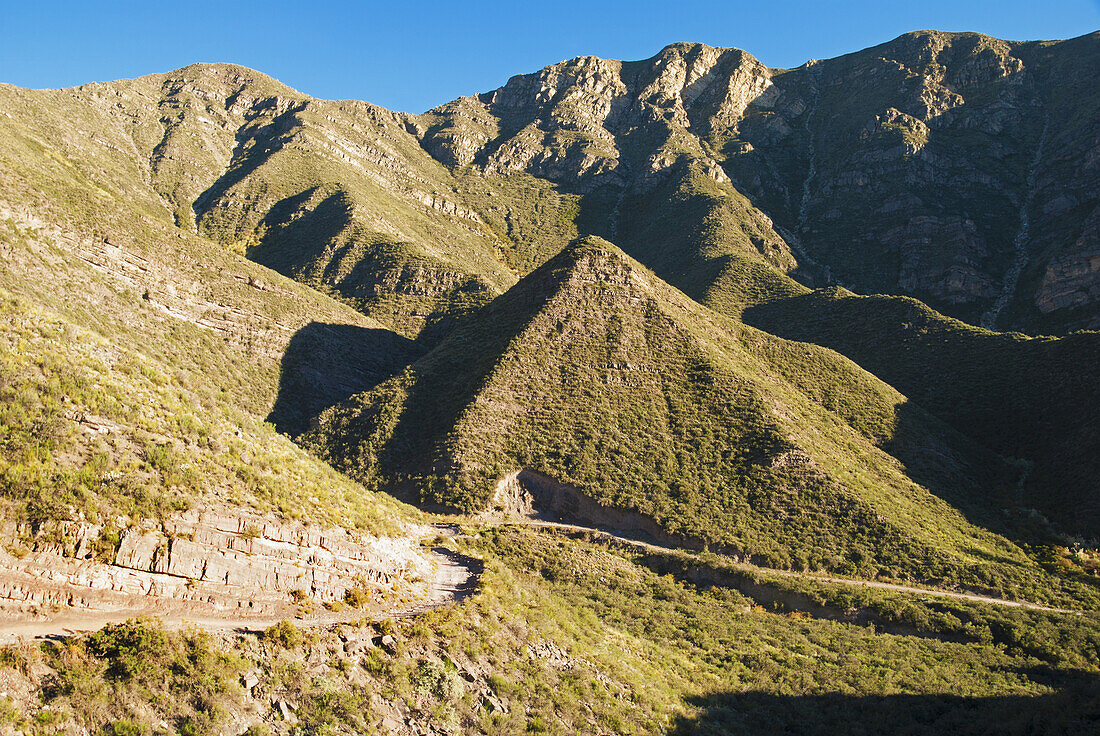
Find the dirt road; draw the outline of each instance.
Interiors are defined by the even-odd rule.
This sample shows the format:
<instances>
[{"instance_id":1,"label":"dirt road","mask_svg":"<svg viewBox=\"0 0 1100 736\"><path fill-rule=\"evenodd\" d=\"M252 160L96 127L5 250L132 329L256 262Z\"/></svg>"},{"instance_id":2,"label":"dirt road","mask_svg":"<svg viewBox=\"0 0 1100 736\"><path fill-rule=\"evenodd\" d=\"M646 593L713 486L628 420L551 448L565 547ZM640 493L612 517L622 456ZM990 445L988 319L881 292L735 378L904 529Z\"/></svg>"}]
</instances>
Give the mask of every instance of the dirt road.
<instances>
[{"instance_id":1,"label":"dirt road","mask_svg":"<svg viewBox=\"0 0 1100 736\"><path fill-rule=\"evenodd\" d=\"M417 601L397 603L391 606L364 610L347 608L340 612L326 611L299 617L287 616L248 617L235 612L218 613L198 610L184 603L148 605L147 599L135 598L141 605L111 610L67 609L45 618L22 621L6 621L0 624L0 641L18 639L67 637L83 632L96 631L109 624L122 622L137 617L146 616L160 620L166 628L177 629L186 626L197 626L212 632L260 631L287 618L294 618L296 624L303 626L324 626L368 616L379 619L414 616L464 600L474 593L482 568L482 561L452 551L444 547L434 547L429 554L435 564L435 572L424 597Z\"/></svg>"},{"instance_id":2,"label":"dirt road","mask_svg":"<svg viewBox=\"0 0 1100 736\"><path fill-rule=\"evenodd\" d=\"M919 595L985 603L994 605L1049 612L1081 615L1079 611L1042 605L1029 602L1009 600L973 593L952 591L867 580L839 577L816 573L784 570L760 567L749 563L729 562L731 566L744 572L858 587L888 590ZM572 524L532 519L517 519L483 522L492 525L516 525L551 528L593 534L629 545L645 551L664 553L684 551L678 549L654 544L623 536L613 531Z\"/></svg>"},{"instance_id":3,"label":"dirt road","mask_svg":"<svg viewBox=\"0 0 1100 736\"><path fill-rule=\"evenodd\" d=\"M262 630L291 616L248 617L229 610L223 614L199 611L184 604L148 606L147 600L137 599L142 605L111 610L67 609L43 619L0 623L0 640L63 637L99 629L106 625L141 616L157 617L168 629L192 625L217 632ZM295 617L296 624L306 626L321 626L358 619L365 615L377 618L414 616L465 600L475 592L483 567L480 560L453 551L443 546L436 546L429 553L436 569L425 596L419 600L366 610L346 609L341 612L326 611ZM886 590L917 595L975 602L1040 611L1081 615L1078 611L1021 601L1008 600L974 593L944 590L876 581L846 578L822 574L765 568L750 564L729 562L734 569L755 575L792 578L814 582ZM683 551L675 548L645 542L611 531L573 524L533 519L479 520L471 523L475 527L517 525L591 534L648 552L666 553ZM455 536L458 530L453 524L437 525L443 536Z\"/></svg>"}]
</instances>

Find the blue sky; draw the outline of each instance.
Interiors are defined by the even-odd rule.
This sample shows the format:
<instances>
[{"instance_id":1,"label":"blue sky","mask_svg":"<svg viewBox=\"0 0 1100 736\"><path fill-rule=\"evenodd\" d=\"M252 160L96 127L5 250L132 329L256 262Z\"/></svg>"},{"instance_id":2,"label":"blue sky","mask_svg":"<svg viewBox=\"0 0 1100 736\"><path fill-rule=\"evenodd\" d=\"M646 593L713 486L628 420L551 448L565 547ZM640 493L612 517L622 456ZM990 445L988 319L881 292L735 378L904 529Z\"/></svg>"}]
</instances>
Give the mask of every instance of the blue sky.
<instances>
[{"instance_id":1,"label":"blue sky","mask_svg":"<svg viewBox=\"0 0 1100 736\"><path fill-rule=\"evenodd\" d=\"M58 87L166 71L198 61L230 61L258 69L306 93L329 99L361 98L394 109L419 112L460 95L492 90L511 76L582 54L624 59L645 59L675 40L744 48L772 67L796 67L809 58L827 58L879 43L914 29L972 30L1018 40L1074 37L1100 29L1100 0L925 0L915 3L886 0L841 2L792 0L719 1L681 0L617 2L486 2L292 2L238 3L201 0L98 3L0 0L0 81L31 87Z\"/></svg>"}]
</instances>

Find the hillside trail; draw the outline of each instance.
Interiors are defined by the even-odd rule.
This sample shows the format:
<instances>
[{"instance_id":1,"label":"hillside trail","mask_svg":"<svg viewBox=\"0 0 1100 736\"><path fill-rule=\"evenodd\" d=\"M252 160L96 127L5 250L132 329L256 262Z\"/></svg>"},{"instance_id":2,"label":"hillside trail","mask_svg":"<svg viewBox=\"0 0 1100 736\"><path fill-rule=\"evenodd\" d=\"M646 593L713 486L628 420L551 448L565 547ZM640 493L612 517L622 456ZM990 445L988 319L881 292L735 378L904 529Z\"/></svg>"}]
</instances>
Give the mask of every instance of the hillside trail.
<instances>
[{"instance_id":1,"label":"hillside trail","mask_svg":"<svg viewBox=\"0 0 1100 736\"><path fill-rule=\"evenodd\" d=\"M56 639L99 630L105 626L144 616L157 619L167 629L174 630L192 626L214 633L256 633L287 619L288 616L244 617L239 612L227 611L223 614L205 612L199 613L185 605L166 608L162 605L155 608L147 604L109 610L89 610L71 609L42 620L0 622L0 642L24 639ZM389 605L362 610L351 608L340 611L306 615L292 619L296 625L304 627L326 626L360 620L365 617L378 620L412 617L463 601L475 592L482 569L482 561L437 545L427 554L435 564L434 574L424 597L414 601L399 601ZM454 537L458 531L452 524L435 525L442 537Z\"/></svg>"},{"instance_id":2,"label":"hillside trail","mask_svg":"<svg viewBox=\"0 0 1100 736\"><path fill-rule=\"evenodd\" d=\"M834 584L876 589L973 602L1045 612L1076 615L1083 615L1083 611L1047 606L1029 602L1009 600L973 593L951 591L862 579L839 577L816 573L767 568L747 563L728 560L727 565L743 572ZM683 549L655 544L624 536L616 532L581 525L537 519L513 518L496 520L478 520L482 526L525 526L551 528L574 532L587 533L622 543L647 552L668 553L683 553Z\"/></svg>"},{"instance_id":3,"label":"hillside trail","mask_svg":"<svg viewBox=\"0 0 1100 736\"><path fill-rule=\"evenodd\" d=\"M228 611L223 614L197 613L184 606L169 610L138 605L133 607L97 611L72 609L44 620L14 621L0 624L0 642L24 639L56 639L93 631L137 617L146 616L158 619L165 628L176 629L193 626L215 633L256 633L285 620L288 616L242 617L238 612ZM426 596L416 601L402 601L368 610L348 609L344 611L304 615L294 619L296 625L307 627L327 626L371 617L377 619L414 617L440 608L462 602L475 593L483 568L481 560L455 552L443 546L434 546L428 554L436 565ZM978 594L770 568L730 560L726 564L742 572L839 585L876 589L1053 613L1082 615L1081 611L999 598ZM461 520L475 528L506 526L521 526L590 534L602 539L615 541L645 552L678 553L683 549L647 542L601 528L532 518L478 519ZM441 537L450 538L460 536L456 523L435 524Z\"/></svg>"}]
</instances>

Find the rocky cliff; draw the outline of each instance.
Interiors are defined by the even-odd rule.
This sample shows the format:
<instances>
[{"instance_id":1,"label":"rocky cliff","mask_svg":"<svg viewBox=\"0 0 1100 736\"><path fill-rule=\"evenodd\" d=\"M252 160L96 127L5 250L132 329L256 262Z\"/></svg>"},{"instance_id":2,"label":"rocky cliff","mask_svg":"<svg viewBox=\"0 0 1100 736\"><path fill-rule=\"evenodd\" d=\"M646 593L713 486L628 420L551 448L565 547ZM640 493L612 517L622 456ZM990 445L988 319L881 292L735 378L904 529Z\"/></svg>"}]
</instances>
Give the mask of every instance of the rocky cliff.
<instances>
[{"instance_id":1,"label":"rocky cliff","mask_svg":"<svg viewBox=\"0 0 1100 736\"><path fill-rule=\"evenodd\" d=\"M1055 332L1097 325L1097 155L1100 137L1095 79L1100 43L1097 33L1064 42L1015 43L974 34L916 32L874 48L790 70L769 69L744 51L675 43L648 60L630 63L582 57L514 78L494 92L449 103L427 114L423 144L437 159L452 167L472 165L489 175L523 171L586 193L596 209L590 227L690 288L691 280L654 260L642 239L656 233L677 246L676 227L653 227L654 207L637 206L666 179L711 178L727 200L752 202L736 216L711 207L700 213L710 227L724 218L738 232L735 237L756 249L767 262L816 286L839 283L862 292L911 294L950 314L993 327ZM684 211L677 226L692 228L700 214ZM696 237L692 257L715 247Z\"/></svg>"},{"instance_id":2,"label":"rocky cliff","mask_svg":"<svg viewBox=\"0 0 1100 736\"><path fill-rule=\"evenodd\" d=\"M69 618L121 611L124 617L139 614L233 621L272 620L295 615L303 605L308 613L324 612L318 607L343 602L349 591L358 591L357 604L379 606L425 597L434 569L414 537L390 538L358 537L339 527L309 527L225 508L178 515L161 524L145 520L117 535L117 545L105 539L103 527L69 522L50 524L36 533L8 524L2 531L5 547L18 553L0 552L0 607L11 625L23 620L29 625L64 611Z\"/></svg>"}]
</instances>

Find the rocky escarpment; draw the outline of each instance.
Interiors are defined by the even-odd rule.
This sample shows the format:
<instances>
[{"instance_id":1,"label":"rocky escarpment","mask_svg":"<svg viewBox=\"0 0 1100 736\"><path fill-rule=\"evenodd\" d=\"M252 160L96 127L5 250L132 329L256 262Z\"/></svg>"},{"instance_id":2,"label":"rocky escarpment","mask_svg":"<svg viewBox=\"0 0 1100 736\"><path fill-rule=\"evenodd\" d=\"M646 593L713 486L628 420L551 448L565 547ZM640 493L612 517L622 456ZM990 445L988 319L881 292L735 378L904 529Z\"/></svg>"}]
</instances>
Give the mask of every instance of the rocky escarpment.
<instances>
[{"instance_id":1,"label":"rocky escarpment","mask_svg":"<svg viewBox=\"0 0 1100 736\"><path fill-rule=\"evenodd\" d=\"M699 281L713 278L731 258L766 264L787 273L799 265L768 215L751 205L733 185L721 163L724 156L717 145L750 105L769 106L776 100L771 71L743 50L711 48L700 44L674 44L650 60L629 63L586 56L556 64L535 73L513 77L502 89L474 98L463 98L422 115L422 145L440 161L452 166L472 165L491 180L523 173L549 180L569 191L583 194L580 229L607 237L681 287L700 294ZM662 242L653 248L655 233Z\"/></svg>"},{"instance_id":2,"label":"rocky escarpment","mask_svg":"<svg viewBox=\"0 0 1100 736\"><path fill-rule=\"evenodd\" d=\"M514 77L504 87L478 98L464 98L434 110L425 117L434 123L423 136L427 149L443 161L455 165L478 164L487 172L523 171L566 184L607 174L621 181L638 177L650 179L669 168L683 153L706 159L703 137L737 123L749 105L767 106L775 99L770 70L744 51L709 47L699 44L675 44L648 61L631 63L586 56L556 64L533 74ZM705 168L715 180L729 181L715 160L707 159ZM647 148L626 139L632 134L643 130L651 136Z\"/></svg>"},{"instance_id":3,"label":"rocky escarpment","mask_svg":"<svg viewBox=\"0 0 1100 736\"><path fill-rule=\"evenodd\" d=\"M395 113L367 103L318 101L241 66L198 64L166 74L50 92L3 89L15 139L44 141L96 190L207 238L343 300L402 334L433 344L460 318L501 292L579 233L605 236L693 297L729 314L791 290L782 273L815 287L838 283L862 293L907 293L970 323L1054 333L1097 326L1096 219L1100 101L1094 91L1100 35L1057 42L1009 42L980 35L915 32L873 48L789 70L768 68L743 50L673 43L652 58L634 63L582 56L513 78L496 91L455 100L420 116ZM534 177L551 203L534 206L525 191ZM34 176L5 188L33 192L51 189Z\"/></svg>"},{"instance_id":4,"label":"rocky escarpment","mask_svg":"<svg viewBox=\"0 0 1100 736\"><path fill-rule=\"evenodd\" d=\"M82 613L143 613L192 619L263 620L301 614L300 603L314 609L326 603L331 608L355 589L357 604L374 606L425 597L435 564L423 553L416 537L392 538L360 537L339 528L318 528L227 510L183 513L160 524L147 521L120 532L72 522L52 523L34 533L9 523L4 530L6 551L0 552L0 605L9 624L32 624L59 616L78 621Z\"/></svg>"},{"instance_id":5,"label":"rocky escarpment","mask_svg":"<svg viewBox=\"0 0 1100 736\"><path fill-rule=\"evenodd\" d=\"M668 216L644 196L668 179L711 178L725 197L746 196L753 206L740 214L682 207L678 215L682 229L694 218L729 223L724 240L746 234L768 262L816 286L839 283L859 291L912 294L951 314L977 323L986 312L997 316L997 327L1060 332L1069 327L1097 327L1096 274L1089 259L1098 251L1091 219L1097 204L1097 97L1094 90L1100 35L1059 42L1015 43L974 34L916 32L874 48L790 70L769 69L741 50L675 43L646 61L624 62L582 57L514 78L499 90L444 105L426 114L422 145L447 166L474 166L489 176L523 171L587 193L595 208L590 229L609 238L690 293L696 274L663 266L642 248L640 238L662 237L681 261L714 252L715 244L695 232L696 250L681 251L676 228L651 224Z\"/></svg>"}]
</instances>

